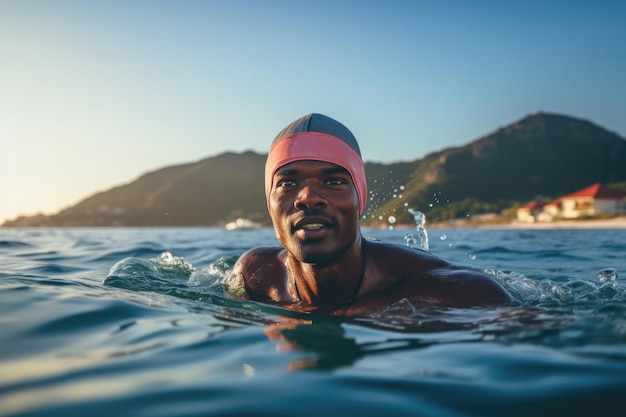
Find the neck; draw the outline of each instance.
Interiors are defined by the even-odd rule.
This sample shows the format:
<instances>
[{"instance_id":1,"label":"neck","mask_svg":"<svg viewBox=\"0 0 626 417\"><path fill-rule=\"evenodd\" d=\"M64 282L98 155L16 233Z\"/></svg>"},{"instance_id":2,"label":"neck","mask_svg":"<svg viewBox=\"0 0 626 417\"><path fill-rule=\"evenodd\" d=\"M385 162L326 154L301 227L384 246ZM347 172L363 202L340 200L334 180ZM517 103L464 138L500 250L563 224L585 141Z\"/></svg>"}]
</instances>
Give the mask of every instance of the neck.
<instances>
[{"instance_id":1,"label":"neck","mask_svg":"<svg viewBox=\"0 0 626 417\"><path fill-rule=\"evenodd\" d=\"M365 273L365 251L363 239L359 236L354 245L338 260L332 264L322 266L301 262L292 257L288 258L287 264L289 272L289 279L293 288L294 295L302 304L318 306L334 306L352 303L357 298Z\"/></svg>"}]
</instances>

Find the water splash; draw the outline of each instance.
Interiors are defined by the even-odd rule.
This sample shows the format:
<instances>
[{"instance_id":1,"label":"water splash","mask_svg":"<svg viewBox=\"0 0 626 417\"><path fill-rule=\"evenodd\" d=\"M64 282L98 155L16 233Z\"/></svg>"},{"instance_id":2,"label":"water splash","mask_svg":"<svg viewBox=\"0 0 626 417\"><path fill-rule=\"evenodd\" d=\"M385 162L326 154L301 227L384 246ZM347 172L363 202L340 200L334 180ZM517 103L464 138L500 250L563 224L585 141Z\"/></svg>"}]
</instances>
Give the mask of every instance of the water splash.
<instances>
[{"instance_id":1,"label":"water splash","mask_svg":"<svg viewBox=\"0 0 626 417\"><path fill-rule=\"evenodd\" d=\"M230 272L233 268L239 256L231 256L229 257L222 257L205 268L194 272L190 277L188 283L191 286L219 286L223 285Z\"/></svg>"},{"instance_id":2,"label":"water splash","mask_svg":"<svg viewBox=\"0 0 626 417\"><path fill-rule=\"evenodd\" d=\"M181 257L175 256L168 252L163 252L158 257L149 259L134 257L129 257L122 260L113 265L103 283L105 285L139 291L153 291L162 292L169 289L187 286L200 287L220 286L236 262L237 257L222 257L205 268L198 270Z\"/></svg>"},{"instance_id":3,"label":"water splash","mask_svg":"<svg viewBox=\"0 0 626 417\"><path fill-rule=\"evenodd\" d=\"M181 257L174 256L169 252L164 252L157 257L149 259L134 257L125 258L114 265L102 284L138 292L145 291L174 295L181 298L198 299L207 299L214 295L240 298L240 294L244 289L239 279L231 274L238 256L221 257L203 269L197 269ZM604 268L596 273L596 279L589 280L573 278L565 282L558 282L548 279L540 280L529 278L517 272L491 269L483 270L486 274L494 277L518 301L525 306L538 306L592 304L614 301L626 301L626 285L618 280L618 271L613 268ZM408 246L427 250L428 244L427 235L423 227L423 214L415 211L422 227L416 237L410 234L405 238ZM399 313L396 308L394 314Z\"/></svg>"},{"instance_id":4,"label":"water splash","mask_svg":"<svg viewBox=\"0 0 626 417\"><path fill-rule=\"evenodd\" d=\"M393 225L395 224L396 220L395 216L389 216L388 218L389 226L389 230L393 230L394 226Z\"/></svg>"},{"instance_id":5,"label":"water splash","mask_svg":"<svg viewBox=\"0 0 626 417\"><path fill-rule=\"evenodd\" d=\"M429 247L428 235L425 226L426 219L424 213L409 208L407 211L413 216L416 224L416 234L409 233L404 237L406 245L413 248L417 248L422 249L428 251Z\"/></svg>"},{"instance_id":6,"label":"water splash","mask_svg":"<svg viewBox=\"0 0 626 417\"><path fill-rule=\"evenodd\" d=\"M599 280L606 282L615 282L618 276L617 270L613 268L607 268L602 270L598 271L596 275Z\"/></svg>"},{"instance_id":7,"label":"water splash","mask_svg":"<svg viewBox=\"0 0 626 417\"><path fill-rule=\"evenodd\" d=\"M159 257L150 259L135 257L128 257L116 263L110 270L107 276L103 281L103 285L136 291L152 291L164 293L172 289L184 286L194 270L192 266L179 257L174 256L168 252L163 252Z\"/></svg>"},{"instance_id":8,"label":"water splash","mask_svg":"<svg viewBox=\"0 0 626 417\"><path fill-rule=\"evenodd\" d=\"M590 280L578 279L571 279L563 284L547 279L536 281L516 272L488 269L483 272L494 277L507 289L512 296L524 305L565 305L591 302L596 303L605 301L626 300L626 286L615 281L601 277L601 272L611 270L610 276L617 276L617 271L611 268L598 272L599 282Z\"/></svg>"},{"instance_id":9,"label":"water splash","mask_svg":"<svg viewBox=\"0 0 626 417\"><path fill-rule=\"evenodd\" d=\"M176 274L179 278L185 278L189 277L194 270L193 266L185 261L182 257L178 257L173 255L169 252L163 252L162 254L152 260L158 270L162 272L168 273L172 272Z\"/></svg>"}]
</instances>

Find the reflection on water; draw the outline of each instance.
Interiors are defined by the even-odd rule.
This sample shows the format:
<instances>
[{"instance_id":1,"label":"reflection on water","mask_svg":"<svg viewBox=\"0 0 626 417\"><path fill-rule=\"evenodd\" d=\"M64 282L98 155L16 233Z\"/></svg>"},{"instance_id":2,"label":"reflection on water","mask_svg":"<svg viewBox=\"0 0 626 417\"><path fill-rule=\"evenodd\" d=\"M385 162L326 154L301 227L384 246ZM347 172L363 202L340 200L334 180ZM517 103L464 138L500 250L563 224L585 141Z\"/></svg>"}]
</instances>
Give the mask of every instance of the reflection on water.
<instances>
[{"instance_id":1,"label":"reflection on water","mask_svg":"<svg viewBox=\"0 0 626 417\"><path fill-rule=\"evenodd\" d=\"M298 351L305 355L289 363L288 370L316 369L323 370L350 367L361 359L387 355L396 352L409 351L453 343L474 344L490 343L519 344L528 344L574 349L591 343L626 338L626 306L619 308L611 307L614 318L610 320L598 320L590 316L585 320L580 317L584 316L579 308L511 307L496 309L477 308L473 309L426 308L416 309L407 303L390 307L384 312L365 317L352 318L297 314L292 313L290 317L280 316L279 320L264 325L264 332L270 341L276 343L277 352ZM587 349L585 354L595 355L594 349ZM236 319L237 312L228 318ZM626 353L621 353L622 358L626 359Z\"/></svg>"}]
</instances>

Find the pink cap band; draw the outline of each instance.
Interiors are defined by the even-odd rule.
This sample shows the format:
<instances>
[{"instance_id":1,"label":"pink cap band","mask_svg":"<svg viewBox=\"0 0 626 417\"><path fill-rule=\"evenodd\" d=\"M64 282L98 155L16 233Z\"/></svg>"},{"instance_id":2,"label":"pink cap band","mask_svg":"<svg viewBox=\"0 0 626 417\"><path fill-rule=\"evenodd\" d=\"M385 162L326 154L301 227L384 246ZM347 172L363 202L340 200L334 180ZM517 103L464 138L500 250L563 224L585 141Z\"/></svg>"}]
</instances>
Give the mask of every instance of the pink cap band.
<instances>
[{"instance_id":1,"label":"pink cap band","mask_svg":"<svg viewBox=\"0 0 626 417\"><path fill-rule=\"evenodd\" d=\"M270 149L265 166L265 192L269 206L269 197L273 182L273 175L279 168L294 161L307 160L314 160L332 163L345 168L349 173L355 186L359 202L360 214L364 212L367 202L367 184L363 161L358 153L344 141L334 136L317 132L301 132L283 138Z\"/></svg>"}]
</instances>

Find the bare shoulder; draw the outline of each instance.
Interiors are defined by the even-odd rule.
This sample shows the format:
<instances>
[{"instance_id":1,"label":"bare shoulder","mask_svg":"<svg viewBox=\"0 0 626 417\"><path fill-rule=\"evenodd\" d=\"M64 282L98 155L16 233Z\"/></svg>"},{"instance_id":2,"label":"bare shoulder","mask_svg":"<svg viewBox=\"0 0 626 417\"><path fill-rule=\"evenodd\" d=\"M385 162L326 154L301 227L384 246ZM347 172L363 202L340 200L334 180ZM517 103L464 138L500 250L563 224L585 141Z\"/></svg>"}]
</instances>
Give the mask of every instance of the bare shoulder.
<instances>
[{"instance_id":1,"label":"bare shoulder","mask_svg":"<svg viewBox=\"0 0 626 417\"><path fill-rule=\"evenodd\" d=\"M451 266L434 269L425 275L424 279L429 282L431 290L429 295L438 304L456 307L489 306L508 305L513 303L513 298L500 283L493 278L480 271L462 267L450 265Z\"/></svg>"},{"instance_id":2,"label":"bare shoulder","mask_svg":"<svg viewBox=\"0 0 626 417\"><path fill-rule=\"evenodd\" d=\"M278 259L278 255L283 249L279 247L257 247L249 250L242 254L235 264L235 268L239 268L244 273L250 273L256 270L261 265L266 264L268 260Z\"/></svg>"},{"instance_id":3,"label":"bare shoulder","mask_svg":"<svg viewBox=\"0 0 626 417\"><path fill-rule=\"evenodd\" d=\"M231 286L240 288L236 295L245 296L244 298L254 298L261 297L267 293L267 287L273 285L275 280L277 280L285 274L285 269L284 264L280 259L280 255L284 248L278 247L259 247L248 250L240 256L232 270L229 279Z\"/></svg>"},{"instance_id":4,"label":"bare shoulder","mask_svg":"<svg viewBox=\"0 0 626 417\"><path fill-rule=\"evenodd\" d=\"M511 296L499 282L481 271L452 264L426 251L395 244L374 241L367 243L368 249L368 256L372 258L376 271L382 281L387 281L387 285L393 285L398 293L409 300L421 303L455 307L463 307L510 304L513 300Z\"/></svg>"},{"instance_id":5,"label":"bare shoulder","mask_svg":"<svg viewBox=\"0 0 626 417\"><path fill-rule=\"evenodd\" d=\"M366 245L368 258L372 260L379 272L387 276L398 277L409 274L413 274L436 268L451 266L448 262L426 251L409 247L394 243L372 240L374 241L367 240Z\"/></svg>"}]
</instances>

